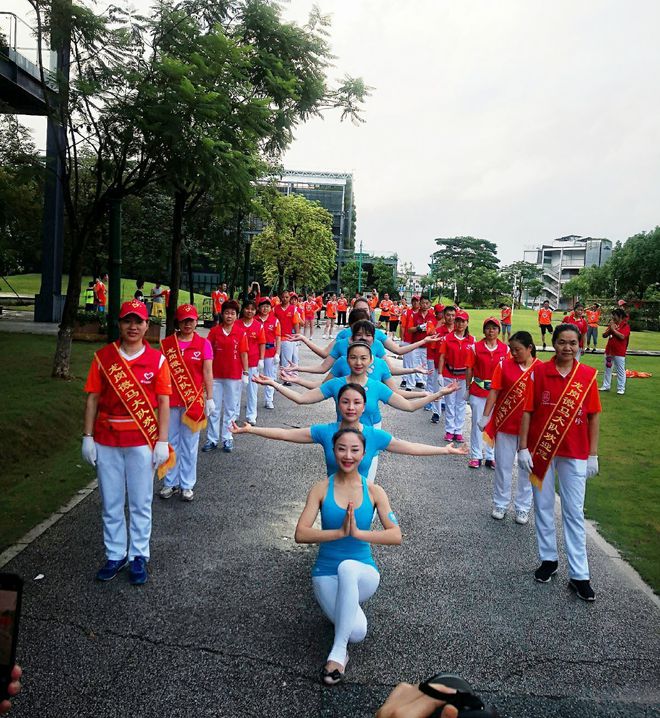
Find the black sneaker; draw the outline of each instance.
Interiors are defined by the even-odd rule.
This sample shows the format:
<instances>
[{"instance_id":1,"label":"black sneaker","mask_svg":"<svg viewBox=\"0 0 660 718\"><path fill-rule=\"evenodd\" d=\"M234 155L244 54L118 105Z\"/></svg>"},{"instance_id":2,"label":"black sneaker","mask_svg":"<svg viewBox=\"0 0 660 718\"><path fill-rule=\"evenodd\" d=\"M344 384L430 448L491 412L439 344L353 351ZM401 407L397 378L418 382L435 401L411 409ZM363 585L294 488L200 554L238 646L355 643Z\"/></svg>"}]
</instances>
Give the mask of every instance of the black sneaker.
<instances>
[{"instance_id":1,"label":"black sneaker","mask_svg":"<svg viewBox=\"0 0 660 718\"><path fill-rule=\"evenodd\" d=\"M435 424L439 423L440 419L440 418L439 414L434 412L432 415L431 419L431 423Z\"/></svg>"},{"instance_id":2,"label":"black sneaker","mask_svg":"<svg viewBox=\"0 0 660 718\"><path fill-rule=\"evenodd\" d=\"M534 577L537 582L544 583L549 583L551 579L557 572L558 568L558 561L542 561L542 562L535 572Z\"/></svg>"},{"instance_id":3,"label":"black sneaker","mask_svg":"<svg viewBox=\"0 0 660 718\"><path fill-rule=\"evenodd\" d=\"M405 380L402 380L400 384L400 388L405 389L407 385Z\"/></svg>"},{"instance_id":4,"label":"black sneaker","mask_svg":"<svg viewBox=\"0 0 660 718\"><path fill-rule=\"evenodd\" d=\"M418 389L424 389L424 384L421 382L416 382L415 387Z\"/></svg>"},{"instance_id":5,"label":"black sneaker","mask_svg":"<svg viewBox=\"0 0 660 718\"><path fill-rule=\"evenodd\" d=\"M569 587L574 590L578 598L584 601L591 602L595 601L595 594L590 584L590 580L584 580L570 579L568 583Z\"/></svg>"}]
</instances>

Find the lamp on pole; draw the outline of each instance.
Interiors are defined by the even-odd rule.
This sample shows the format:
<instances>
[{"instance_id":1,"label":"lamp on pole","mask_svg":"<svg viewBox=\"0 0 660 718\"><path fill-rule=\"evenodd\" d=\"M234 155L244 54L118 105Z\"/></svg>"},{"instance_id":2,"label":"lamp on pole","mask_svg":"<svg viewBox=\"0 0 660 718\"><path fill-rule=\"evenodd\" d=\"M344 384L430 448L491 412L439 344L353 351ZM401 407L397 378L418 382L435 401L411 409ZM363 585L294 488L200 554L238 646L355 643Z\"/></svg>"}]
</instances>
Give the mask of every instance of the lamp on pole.
<instances>
[{"instance_id":1,"label":"lamp on pole","mask_svg":"<svg viewBox=\"0 0 660 718\"><path fill-rule=\"evenodd\" d=\"M358 263L359 267L358 272L358 293L362 293L362 259L363 261L362 252L362 239L360 242L360 246Z\"/></svg>"}]
</instances>

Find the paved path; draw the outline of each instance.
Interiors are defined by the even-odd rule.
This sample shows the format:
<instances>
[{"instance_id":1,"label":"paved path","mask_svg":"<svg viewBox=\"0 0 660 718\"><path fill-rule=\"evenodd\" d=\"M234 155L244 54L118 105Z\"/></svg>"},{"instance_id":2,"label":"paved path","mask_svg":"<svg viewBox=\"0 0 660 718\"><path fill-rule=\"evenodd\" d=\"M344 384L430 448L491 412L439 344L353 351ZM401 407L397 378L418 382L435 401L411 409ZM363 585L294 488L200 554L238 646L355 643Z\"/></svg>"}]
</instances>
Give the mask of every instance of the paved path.
<instances>
[{"instance_id":1,"label":"paved path","mask_svg":"<svg viewBox=\"0 0 660 718\"><path fill-rule=\"evenodd\" d=\"M201 454L194 503L155 500L150 583L132 588L125 573L109 584L96 584L92 576L103 559L98 492L93 493L6 566L27 578L19 655L26 670L25 690L14 711L15 718L152 716L157 717L370 717L397 681L422 679L440 670L461 673L508 716L551 716L559 718L660 716L658 606L592 539L588 544L597 603L584 605L566 588L566 563L548 587L534 583L530 574L537 564L533 527L493 521L489 515L491 475L484 470L468 472L464 458L421 459L384 455L377 478L388 491L405 533L403 546L376 549L383 583L365 609L370 623L367 641L352 649L346 684L333 689L322 688L316 676L331 643L331 630L312 598L309 576L316 548L295 545L291 537L309 485L324 474L320 449L239 436L234 454ZM330 403L302 408L276 396L276 412L260 412L259 421L271 425L298 425L333 419ZM429 424L429 413L403 414L387 408L383 424L401 438L438 442L441 430Z\"/></svg>"}]
</instances>

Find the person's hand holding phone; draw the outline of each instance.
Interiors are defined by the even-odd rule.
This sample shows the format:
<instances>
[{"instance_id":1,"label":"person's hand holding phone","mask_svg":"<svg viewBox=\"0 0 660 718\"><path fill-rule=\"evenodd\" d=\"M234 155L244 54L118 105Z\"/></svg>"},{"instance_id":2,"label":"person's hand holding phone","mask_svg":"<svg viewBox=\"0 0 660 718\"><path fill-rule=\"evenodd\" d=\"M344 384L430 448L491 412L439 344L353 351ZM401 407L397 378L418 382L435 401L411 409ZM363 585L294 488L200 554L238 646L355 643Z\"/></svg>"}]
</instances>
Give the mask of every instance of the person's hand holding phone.
<instances>
[{"instance_id":1,"label":"person's hand holding phone","mask_svg":"<svg viewBox=\"0 0 660 718\"><path fill-rule=\"evenodd\" d=\"M7 687L7 693L11 699L20 694L21 688L20 679L22 675L22 670L19 665L14 665L10 674L11 681ZM4 715L11 709L12 705L10 699L0 700L0 715Z\"/></svg>"},{"instance_id":2,"label":"person's hand holding phone","mask_svg":"<svg viewBox=\"0 0 660 718\"><path fill-rule=\"evenodd\" d=\"M401 683L396 686L383 705L376 714L376 718L428 718L444 704L440 701L430 697L421 692L417 686L406 683ZM451 705L446 705L442 711L441 718L458 718L458 709ZM455 693L456 690L440 685L435 686L440 692Z\"/></svg>"}]
</instances>

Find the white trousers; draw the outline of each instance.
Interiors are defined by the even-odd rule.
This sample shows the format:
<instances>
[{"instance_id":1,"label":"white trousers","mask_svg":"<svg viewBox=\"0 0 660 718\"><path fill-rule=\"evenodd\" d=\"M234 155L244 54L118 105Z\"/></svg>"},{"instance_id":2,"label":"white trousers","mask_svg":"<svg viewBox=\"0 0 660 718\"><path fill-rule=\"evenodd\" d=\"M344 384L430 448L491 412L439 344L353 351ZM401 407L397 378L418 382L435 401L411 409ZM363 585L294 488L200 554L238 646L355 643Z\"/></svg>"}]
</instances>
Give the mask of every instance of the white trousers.
<instances>
[{"instance_id":1,"label":"white trousers","mask_svg":"<svg viewBox=\"0 0 660 718\"><path fill-rule=\"evenodd\" d=\"M274 380L277 378L277 368L274 357L264 359L264 374ZM275 390L272 386L264 386L264 398L266 403L271 403L273 402Z\"/></svg>"},{"instance_id":2,"label":"white trousers","mask_svg":"<svg viewBox=\"0 0 660 718\"><path fill-rule=\"evenodd\" d=\"M185 407L172 407L170 410L169 431L168 439L176 453L176 464L166 475L164 479L164 485L170 487L179 487L183 489L193 489L196 482L196 475L198 448L200 432L194 432L181 421L185 411Z\"/></svg>"},{"instance_id":3,"label":"white trousers","mask_svg":"<svg viewBox=\"0 0 660 718\"><path fill-rule=\"evenodd\" d=\"M343 666L346 664L348 643L360 642L365 638L367 631L367 619L360 605L373 595L379 586L380 574L374 567L348 558L339 564L337 576L317 576L312 578L314 595L322 610L335 627L334 642L327 660L337 662Z\"/></svg>"},{"instance_id":4,"label":"white trousers","mask_svg":"<svg viewBox=\"0 0 660 718\"><path fill-rule=\"evenodd\" d=\"M604 389L610 389L612 379L613 369L616 369L617 383L617 392L624 393L625 391L626 379L625 360L625 356L615 356L607 357L606 355L602 387ZM612 361L608 367L608 359Z\"/></svg>"},{"instance_id":5,"label":"white trousers","mask_svg":"<svg viewBox=\"0 0 660 718\"><path fill-rule=\"evenodd\" d=\"M150 557L149 545L152 522L153 481L152 450L148 445L133 447L111 447L96 443L97 455L97 472L99 489L102 505L103 535L107 560L121 560L128 554L130 560L137 556ZM127 549L127 529L125 513L126 496L128 497L129 525L128 550Z\"/></svg>"},{"instance_id":6,"label":"white trousers","mask_svg":"<svg viewBox=\"0 0 660 718\"><path fill-rule=\"evenodd\" d=\"M246 419L252 421L256 422L257 416L258 391L259 385L253 382L252 378L258 374L258 367L248 367L249 380L248 385L244 387L247 396L246 401Z\"/></svg>"},{"instance_id":7,"label":"white trousers","mask_svg":"<svg viewBox=\"0 0 660 718\"><path fill-rule=\"evenodd\" d=\"M431 393L437 392L441 387L441 378L435 365L434 360L427 359L426 365L429 372L426 383L426 390ZM439 399L431 402L434 413L441 414L442 410L442 400Z\"/></svg>"},{"instance_id":8,"label":"white trousers","mask_svg":"<svg viewBox=\"0 0 660 718\"><path fill-rule=\"evenodd\" d=\"M453 434L462 434L465 421L466 405L465 396L466 382L464 378L461 380L457 380L459 387L457 391L447 395L444 397L445 405L445 432ZM456 380L451 378L444 377L444 384L447 385Z\"/></svg>"},{"instance_id":9,"label":"white trousers","mask_svg":"<svg viewBox=\"0 0 660 718\"><path fill-rule=\"evenodd\" d=\"M220 436L220 419L222 414L222 441L229 441L232 437L229 427L232 421L236 420L240 413L240 406L242 381L231 379L213 379L213 396L216 408L214 413L208 417L207 440L217 444Z\"/></svg>"},{"instance_id":10,"label":"white trousers","mask_svg":"<svg viewBox=\"0 0 660 718\"><path fill-rule=\"evenodd\" d=\"M427 351L425 347L416 349L412 352L413 356L414 366L427 366ZM422 383L426 388L427 382L427 377L422 374L417 373L414 375L416 383Z\"/></svg>"},{"instance_id":11,"label":"white trousers","mask_svg":"<svg viewBox=\"0 0 660 718\"><path fill-rule=\"evenodd\" d=\"M558 561L554 512L555 496L554 478L556 473L559 483L564 541L568 562L570 577L577 580L589 580L589 570L586 551L586 536L584 518L584 504L587 461L560 457L556 457L552 462L543 481L541 490L533 487L535 510L535 525L540 561Z\"/></svg>"},{"instance_id":12,"label":"white trousers","mask_svg":"<svg viewBox=\"0 0 660 718\"><path fill-rule=\"evenodd\" d=\"M495 439L494 456L496 462L495 475L493 486L493 504L498 508L506 510L510 504L513 474L516 463L518 444L518 436L513 434L498 432ZM532 488L529 478L529 473L518 465L517 470L517 487L514 502L515 510L529 512L532 504Z\"/></svg>"},{"instance_id":13,"label":"white trousers","mask_svg":"<svg viewBox=\"0 0 660 718\"><path fill-rule=\"evenodd\" d=\"M289 341L282 341L281 344L280 355L282 368L285 368L290 365L295 364L295 351L297 348L297 343Z\"/></svg>"},{"instance_id":14,"label":"white trousers","mask_svg":"<svg viewBox=\"0 0 660 718\"><path fill-rule=\"evenodd\" d=\"M415 366L414 361L415 355L414 351L403 355L402 359L403 361L403 367L406 369L410 369ZM402 377L403 381L405 381L406 388L413 389L415 384L415 374L407 374ZM409 342L401 342L400 345L402 347L408 346Z\"/></svg>"},{"instance_id":15,"label":"white trousers","mask_svg":"<svg viewBox=\"0 0 660 718\"><path fill-rule=\"evenodd\" d=\"M483 432L478 426L478 421L482 418L487 397L478 397L471 394L469 398L469 402L471 409L470 459L480 459L484 458L490 460L495 459L495 450L483 442Z\"/></svg>"}]
</instances>

